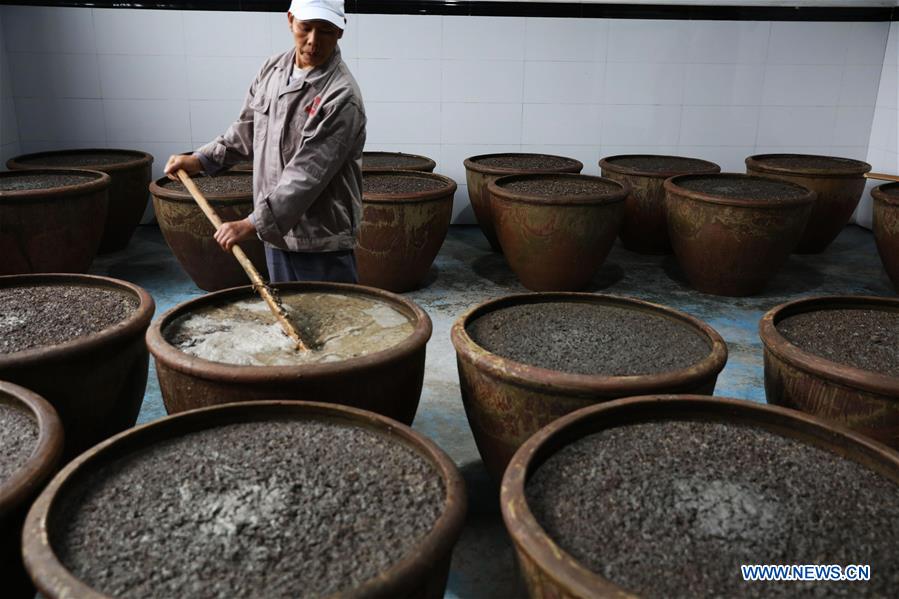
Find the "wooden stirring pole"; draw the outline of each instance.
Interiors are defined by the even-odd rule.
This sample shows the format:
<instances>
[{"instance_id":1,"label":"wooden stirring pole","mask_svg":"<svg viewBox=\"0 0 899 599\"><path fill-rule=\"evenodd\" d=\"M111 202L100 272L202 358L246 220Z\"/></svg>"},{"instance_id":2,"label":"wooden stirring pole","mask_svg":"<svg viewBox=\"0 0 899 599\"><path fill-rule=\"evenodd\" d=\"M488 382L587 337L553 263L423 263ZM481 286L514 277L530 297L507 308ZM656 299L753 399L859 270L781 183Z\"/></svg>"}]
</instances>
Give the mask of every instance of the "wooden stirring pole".
<instances>
[{"instance_id":1,"label":"wooden stirring pole","mask_svg":"<svg viewBox=\"0 0 899 599\"><path fill-rule=\"evenodd\" d=\"M865 174L865 178L871 179L887 181L899 182L899 176L881 173L874 173L870 172Z\"/></svg>"},{"instance_id":2,"label":"wooden stirring pole","mask_svg":"<svg viewBox=\"0 0 899 599\"><path fill-rule=\"evenodd\" d=\"M308 351L308 347L304 342L288 318L287 314L279 300L275 298L272 292L241 248L236 244L232 246L231 251L251 280L253 289L259 293L275 316L287 336L294 341L296 349L302 351ZM222 221L193 181L183 169L179 169L176 174L217 231L222 225Z\"/></svg>"}]
</instances>

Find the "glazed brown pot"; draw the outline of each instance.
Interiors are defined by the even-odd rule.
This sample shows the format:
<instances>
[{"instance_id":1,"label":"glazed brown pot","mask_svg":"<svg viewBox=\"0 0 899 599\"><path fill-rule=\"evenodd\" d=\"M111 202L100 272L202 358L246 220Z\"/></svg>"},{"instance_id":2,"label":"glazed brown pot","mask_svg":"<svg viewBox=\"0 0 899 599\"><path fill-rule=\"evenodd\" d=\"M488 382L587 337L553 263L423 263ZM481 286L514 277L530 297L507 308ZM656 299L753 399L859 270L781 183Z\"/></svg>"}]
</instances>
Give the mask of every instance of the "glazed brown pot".
<instances>
[{"instance_id":1,"label":"glazed brown pot","mask_svg":"<svg viewBox=\"0 0 899 599\"><path fill-rule=\"evenodd\" d=\"M0 562L3 573L4 596L14 599L34 598L35 590L22 564L21 551L22 526L29 507L46 483L57 470L63 449L64 438L63 427L56 412L51 405L38 395L20 386L0 381L0 403L15 406L32 415L38 426L38 438L30 456L10 477L0 481Z\"/></svg>"},{"instance_id":2,"label":"glazed brown pot","mask_svg":"<svg viewBox=\"0 0 899 599\"><path fill-rule=\"evenodd\" d=\"M619 426L664 420L685 420L716 421L753 427L819 447L872 469L899 484L899 454L862 436L794 411L752 402L724 398L683 395L628 398L583 409L552 422L528 440L514 456L503 478L501 501L503 519L513 542L530 596L569 599L634 597L635 595L583 566L553 541L538 523L528 505L524 491L529 476L550 457L566 446L588 435Z\"/></svg>"},{"instance_id":3,"label":"glazed brown pot","mask_svg":"<svg viewBox=\"0 0 899 599\"><path fill-rule=\"evenodd\" d=\"M145 152L132 150L106 149L78 149L20 155L7 161L7 168L12 170L54 168L81 168L104 172L110 176L108 209L99 250L100 253L120 250L126 247L146 208L148 198L147 187L150 182L153 156ZM111 164L89 164L84 161L84 155L103 154L120 156L121 161ZM68 167L65 163L67 159L72 162ZM50 161L54 167L45 166Z\"/></svg>"},{"instance_id":4,"label":"glazed brown pot","mask_svg":"<svg viewBox=\"0 0 899 599\"><path fill-rule=\"evenodd\" d=\"M777 330L777 323L792 315L820 310L839 309L869 309L899 312L899 299L861 296L826 296L801 299L782 304L768 311L760 321L759 332L764 348L764 364L766 397L769 403L799 410L848 427L899 450L899 377L890 376L831 361L806 351L791 343Z\"/></svg>"},{"instance_id":5,"label":"glazed brown pot","mask_svg":"<svg viewBox=\"0 0 899 599\"><path fill-rule=\"evenodd\" d=\"M16 171L0 173L0 186L7 180L24 177L30 174L46 174L91 177L83 183L54 188L19 191L0 191L0 266L0 275L8 275L51 272L86 272L97 252L103 234L108 202L109 175L97 171L36 169L27 173Z\"/></svg>"},{"instance_id":6,"label":"glazed brown pot","mask_svg":"<svg viewBox=\"0 0 899 599\"><path fill-rule=\"evenodd\" d=\"M823 159L833 162L829 166L821 168L799 168L779 164L777 159L803 157L796 154L765 154L748 157L745 161L748 174L766 176L796 183L816 192L817 199L805 230L794 252L799 253L819 253L825 250L848 222L858 204L865 187L864 174L871 170L871 166L865 162L842 158L809 156L813 159Z\"/></svg>"},{"instance_id":7,"label":"glazed brown pot","mask_svg":"<svg viewBox=\"0 0 899 599\"><path fill-rule=\"evenodd\" d=\"M395 152L367 151L363 153L363 163L362 168L363 174L372 171L397 170L409 170L432 173L436 167L436 163L433 159L420 155Z\"/></svg>"},{"instance_id":8,"label":"glazed brown pot","mask_svg":"<svg viewBox=\"0 0 899 599\"><path fill-rule=\"evenodd\" d=\"M144 337L155 310L155 302L145 290L129 282L100 276L49 274L0 277L0 288L23 287L38 285L59 285L94 286L123 292L136 298L139 304L132 314L122 322L97 332L52 346L40 347L13 353L0 353L0 379L12 382L32 390L46 399L57 411L65 429L66 439L64 458L69 459L108 437L134 425L142 403L147 381L149 357Z\"/></svg>"},{"instance_id":9,"label":"glazed brown pot","mask_svg":"<svg viewBox=\"0 0 899 599\"><path fill-rule=\"evenodd\" d=\"M479 164L481 160L498 157L528 157L543 156L540 154L500 153L473 156L464 160L469 198L478 223L493 251L501 252L502 250L495 231L491 209L491 204L487 189L489 183L500 177L508 175L531 173L535 174L548 173L580 173L583 168L583 163L573 159L559 156L548 156L554 159L565 161L567 164L555 169L530 169L495 167Z\"/></svg>"},{"instance_id":10,"label":"glazed brown pot","mask_svg":"<svg viewBox=\"0 0 899 599\"><path fill-rule=\"evenodd\" d=\"M721 336L710 326L682 312L663 306L629 298L583 293L541 293L509 296L489 301L470 310L456 321L451 330L451 339L456 352L463 403L480 454L489 473L498 482L514 452L536 431L561 416L586 406L628 396L656 393L712 393L719 374L726 364L727 348ZM562 372L519 363L492 353L475 343L466 330L469 324L488 313L513 306L555 301L576 301L613 306L664 317L685 324L706 340L709 346L708 357L688 368L650 375L620 376L587 375Z\"/></svg>"},{"instance_id":11,"label":"glazed brown pot","mask_svg":"<svg viewBox=\"0 0 899 599\"><path fill-rule=\"evenodd\" d=\"M248 299L254 295L250 286L213 293L179 304L156 320L147 332L147 344L154 357L163 400L169 414L231 402L274 399L312 400L353 406L381 414L407 424L413 422L422 390L426 344L432 333L431 320L423 310L411 301L388 292L357 285L317 282L275 283L274 288L283 292L319 292L362 296L385 302L411 319L414 329L410 336L394 346L382 351L341 361L290 366L248 366L213 362L182 352L165 339L163 332L175 319L208 306Z\"/></svg>"},{"instance_id":12,"label":"glazed brown pot","mask_svg":"<svg viewBox=\"0 0 899 599\"><path fill-rule=\"evenodd\" d=\"M209 292L247 284L248 278L237 260L228 252L223 251L213 237L215 229L187 191L178 191L166 188L163 184L170 180L164 177L149 184L158 223L165 239L180 264L198 287ZM203 194L224 222L239 220L247 217L253 210L253 200L252 191L245 193ZM268 275L263 244L259 239L254 237L239 244L263 278L267 279ZM250 172L230 171L217 176L251 178Z\"/></svg>"},{"instance_id":13,"label":"glazed brown pot","mask_svg":"<svg viewBox=\"0 0 899 599\"><path fill-rule=\"evenodd\" d=\"M645 254L668 254L672 252L667 227L664 182L669 177L684 174L707 174L721 172L720 166L711 162L697 159L672 156L634 155L620 155L603 158L599 163L602 176L619 182L630 188L625 205L624 214L619 236L626 249ZM665 170L654 170L628 165L627 160L642 159L663 159L680 163Z\"/></svg>"},{"instance_id":14,"label":"glazed brown pot","mask_svg":"<svg viewBox=\"0 0 899 599\"><path fill-rule=\"evenodd\" d=\"M452 215L453 200L457 185L450 179L441 175L407 171L365 171L363 177L376 175L381 176L424 178L438 181L443 185L437 190L398 194L363 193L362 216L355 253L360 283L396 292L405 292L419 288L426 276L446 237Z\"/></svg>"},{"instance_id":15,"label":"glazed brown pot","mask_svg":"<svg viewBox=\"0 0 899 599\"><path fill-rule=\"evenodd\" d=\"M899 292L899 184L893 183L878 187L872 190L873 201L873 229L877 247L882 262L897 292Z\"/></svg>"},{"instance_id":16,"label":"glazed brown pot","mask_svg":"<svg viewBox=\"0 0 899 599\"><path fill-rule=\"evenodd\" d=\"M490 182L488 187L495 230L509 265L525 287L533 291L577 291L588 285L610 252L621 225L628 188L613 180L574 174L528 175L502 177ZM608 191L587 195L549 197L512 191L505 186L520 181L553 179L600 181L608 186Z\"/></svg>"},{"instance_id":17,"label":"glazed brown pot","mask_svg":"<svg viewBox=\"0 0 899 599\"><path fill-rule=\"evenodd\" d=\"M66 466L51 482L35 503L28 515L23 541L25 563L42 595L51 599L70 597L98 599L107 597L78 579L61 563L53 545L54 532L60 524L60 515L64 513L66 492L77 481L96 472L121 457L188 434L230 424L269 420L288 420L336 422L364 429L404 445L431 464L444 483L446 494L442 512L431 531L401 560L357 587L334 596L339 597L385 597L434 598L443 597L453 548L464 524L467 502L464 481L450 458L430 440L403 425L373 413L341 406L308 402L255 402L225 405L163 418L125 432L91 449Z\"/></svg>"},{"instance_id":18,"label":"glazed brown pot","mask_svg":"<svg viewBox=\"0 0 899 599\"><path fill-rule=\"evenodd\" d=\"M728 296L746 296L761 292L787 259L802 234L815 200L815 193L796 184L804 193L799 197L766 201L710 195L686 189L679 184L692 177L750 177L745 175L723 173L719 175L688 175L675 177L665 181L668 226L673 249L679 263L691 285L700 292ZM784 181L783 185L795 185Z\"/></svg>"}]
</instances>

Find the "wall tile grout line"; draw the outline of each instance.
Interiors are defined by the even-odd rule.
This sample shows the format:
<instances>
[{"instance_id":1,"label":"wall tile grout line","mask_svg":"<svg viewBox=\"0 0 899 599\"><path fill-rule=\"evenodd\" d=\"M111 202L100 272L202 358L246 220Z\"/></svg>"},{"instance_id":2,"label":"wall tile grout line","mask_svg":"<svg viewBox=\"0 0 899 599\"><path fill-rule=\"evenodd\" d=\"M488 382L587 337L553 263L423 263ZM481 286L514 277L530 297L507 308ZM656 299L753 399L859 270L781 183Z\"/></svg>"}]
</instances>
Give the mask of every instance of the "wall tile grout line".
<instances>
[{"instance_id":1,"label":"wall tile grout line","mask_svg":"<svg viewBox=\"0 0 899 599\"><path fill-rule=\"evenodd\" d=\"M521 94L521 98L519 114L519 150L524 145L525 133L525 80L527 75L526 66L526 60L528 51L529 29L531 22L531 18L525 18L523 26L524 30L523 35L523 50L520 63L521 71L521 84L520 88Z\"/></svg>"},{"instance_id":2,"label":"wall tile grout line","mask_svg":"<svg viewBox=\"0 0 899 599\"><path fill-rule=\"evenodd\" d=\"M185 107L187 111L188 138L192 141L188 142L189 147L184 151L187 151L195 149L193 126L193 118L191 108L191 101L189 98L190 94L189 89L191 84L189 80L188 48L189 44L187 28L184 19L184 12L179 13L179 19L181 30L182 43L184 48L183 55L183 63L186 75L186 84L188 88L182 92L186 94ZM181 98L174 98L175 101ZM163 158L167 160L168 156Z\"/></svg>"},{"instance_id":3,"label":"wall tile grout line","mask_svg":"<svg viewBox=\"0 0 899 599\"><path fill-rule=\"evenodd\" d=\"M108 147L110 145L109 134L109 128L106 110L106 105L104 93L102 71L100 63L100 53L96 43L97 35L96 17L95 9L91 8L91 25L93 34L94 46L94 57L97 70L97 82L100 99L100 112L103 123L104 138Z\"/></svg>"},{"instance_id":4,"label":"wall tile grout line","mask_svg":"<svg viewBox=\"0 0 899 599\"><path fill-rule=\"evenodd\" d=\"M764 67L761 87L763 95L767 81L769 61L769 57L772 35L773 23L768 23L766 41L764 47ZM758 153L762 116L762 107L759 105L757 113L754 144L753 145L753 154Z\"/></svg>"}]
</instances>

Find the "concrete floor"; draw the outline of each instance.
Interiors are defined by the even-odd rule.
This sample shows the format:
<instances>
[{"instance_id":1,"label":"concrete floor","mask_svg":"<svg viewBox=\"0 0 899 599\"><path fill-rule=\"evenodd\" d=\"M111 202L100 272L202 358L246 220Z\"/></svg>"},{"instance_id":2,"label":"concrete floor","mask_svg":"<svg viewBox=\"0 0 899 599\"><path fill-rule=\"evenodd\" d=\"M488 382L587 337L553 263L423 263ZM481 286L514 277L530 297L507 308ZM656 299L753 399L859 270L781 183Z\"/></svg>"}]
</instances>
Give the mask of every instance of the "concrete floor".
<instances>
[{"instance_id":1,"label":"concrete floor","mask_svg":"<svg viewBox=\"0 0 899 599\"><path fill-rule=\"evenodd\" d=\"M477 226L453 226L423 289L405 295L426 309L433 322L433 335L428 345L424 389L414 428L437 442L456 462L466 478L469 495L469 517L454 556L446 597L473 599L493 597L506 599L523 595L510 545L501 520L496 493L484 471L461 404L454 352L448 332L456 319L469 308L491 298L525 291L500 255L492 253ZM880 262L871 232L849 225L825 253L814 256L792 256L764 294L748 298L725 298L701 294L688 287L673 257L640 256L616 245L588 291L635 297L677 308L707 322L723 336L729 348L729 362L717 381L716 395L765 402L761 343L757 333L757 324L765 310L799 296L835 294L895 295ZM181 269L155 226L140 226L127 250L98 258L90 272L131 281L146 288L157 302L157 316L182 302L203 294ZM165 415L153 364L139 421L145 423Z\"/></svg>"}]
</instances>

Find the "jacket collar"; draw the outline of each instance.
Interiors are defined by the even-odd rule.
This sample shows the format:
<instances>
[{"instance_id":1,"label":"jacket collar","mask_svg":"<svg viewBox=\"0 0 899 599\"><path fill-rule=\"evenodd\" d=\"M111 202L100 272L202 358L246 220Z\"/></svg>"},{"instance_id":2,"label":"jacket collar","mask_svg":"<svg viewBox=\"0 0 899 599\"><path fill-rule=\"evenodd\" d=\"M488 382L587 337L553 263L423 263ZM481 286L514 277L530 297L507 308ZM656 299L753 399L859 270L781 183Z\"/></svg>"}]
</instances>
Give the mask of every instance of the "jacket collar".
<instances>
[{"instance_id":1,"label":"jacket collar","mask_svg":"<svg viewBox=\"0 0 899 599\"><path fill-rule=\"evenodd\" d=\"M286 84L292 72L295 62L295 49L283 55L277 66L282 72L280 74L279 97L283 94L301 90L308 84L317 88L321 82L327 80L342 62L340 48L337 46L328 61L322 65L313 68L306 73L306 77L299 83Z\"/></svg>"}]
</instances>

